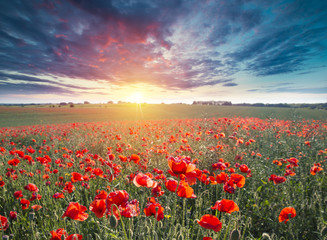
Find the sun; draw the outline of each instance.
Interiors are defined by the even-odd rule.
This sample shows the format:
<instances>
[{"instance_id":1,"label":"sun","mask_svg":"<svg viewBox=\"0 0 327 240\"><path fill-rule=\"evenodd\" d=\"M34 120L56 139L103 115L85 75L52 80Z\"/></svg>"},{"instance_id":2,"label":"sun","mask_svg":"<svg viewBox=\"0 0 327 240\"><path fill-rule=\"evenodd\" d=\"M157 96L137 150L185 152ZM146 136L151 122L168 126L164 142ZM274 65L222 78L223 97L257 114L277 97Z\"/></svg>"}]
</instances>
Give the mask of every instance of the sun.
<instances>
[{"instance_id":1,"label":"sun","mask_svg":"<svg viewBox=\"0 0 327 240\"><path fill-rule=\"evenodd\" d=\"M135 92L134 93L133 92L129 98L131 100L129 101L139 104L142 102L143 98L143 96L141 92Z\"/></svg>"}]
</instances>

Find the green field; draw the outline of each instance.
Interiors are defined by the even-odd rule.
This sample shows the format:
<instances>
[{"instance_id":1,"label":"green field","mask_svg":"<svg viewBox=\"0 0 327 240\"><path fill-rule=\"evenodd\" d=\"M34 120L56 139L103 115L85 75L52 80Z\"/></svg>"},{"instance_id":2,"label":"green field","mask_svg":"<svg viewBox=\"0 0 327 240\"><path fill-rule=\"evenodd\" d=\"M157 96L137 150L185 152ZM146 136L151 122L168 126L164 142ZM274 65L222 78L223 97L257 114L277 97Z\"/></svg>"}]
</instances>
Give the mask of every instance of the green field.
<instances>
[{"instance_id":1,"label":"green field","mask_svg":"<svg viewBox=\"0 0 327 240\"><path fill-rule=\"evenodd\" d=\"M315 119L320 120L327 119L327 111L325 110L298 108L253 107L225 106L207 106L179 104L144 104L140 105L130 104L92 104L88 105L76 105L72 108L68 106L54 107L49 107L49 105L29 106L19 107L21 106L0 106L0 127L24 126L29 125L50 124L80 122L97 122L108 121L131 120L147 120L170 119L186 119L220 117L232 117L236 116L245 117L256 117L264 119L268 118L287 119Z\"/></svg>"}]
</instances>

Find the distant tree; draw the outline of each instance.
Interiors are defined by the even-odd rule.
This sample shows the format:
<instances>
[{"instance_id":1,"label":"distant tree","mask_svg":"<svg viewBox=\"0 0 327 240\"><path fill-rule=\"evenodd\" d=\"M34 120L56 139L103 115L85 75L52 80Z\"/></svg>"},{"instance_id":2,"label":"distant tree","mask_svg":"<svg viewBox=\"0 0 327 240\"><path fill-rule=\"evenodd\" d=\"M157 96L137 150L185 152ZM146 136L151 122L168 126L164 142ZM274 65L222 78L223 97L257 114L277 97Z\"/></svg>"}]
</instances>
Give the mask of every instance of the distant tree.
<instances>
[{"instance_id":1,"label":"distant tree","mask_svg":"<svg viewBox=\"0 0 327 240\"><path fill-rule=\"evenodd\" d=\"M84 101L84 104L90 104L90 102L86 101Z\"/></svg>"},{"instance_id":2,"label":"distant tree","mask_svg":"<svg viewBox=\"0 0 327 240\"><path fill-rule=\"evenodd\" d=\"M108 101L107 104L114 104L114 102L112 101Z\"/></svg>"},{"instance_id":3,"label":"distant tree","mask_svg":"<svg viewBox=\"0 0 327 240\"><path fill-rule=\"evenodd\" d=\"M221 104L224 106L228 106L232 105L232 102L228 101L225 102Z\"/></svg>"}]
</instances>

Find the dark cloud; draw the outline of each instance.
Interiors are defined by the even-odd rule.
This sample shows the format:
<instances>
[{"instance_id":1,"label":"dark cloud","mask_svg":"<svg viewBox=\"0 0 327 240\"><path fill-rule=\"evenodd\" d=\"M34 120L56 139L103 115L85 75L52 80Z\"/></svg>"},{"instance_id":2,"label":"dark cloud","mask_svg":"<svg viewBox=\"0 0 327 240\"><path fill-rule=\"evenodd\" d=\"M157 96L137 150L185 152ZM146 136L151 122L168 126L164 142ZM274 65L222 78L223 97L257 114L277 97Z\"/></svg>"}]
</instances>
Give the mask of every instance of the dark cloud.
<instances>
[{"instance_id":1,"label":"dark cloud","mask_svg":"<svg viewBox=\"0 0 327 240\"><path fill-rule=\"evenodd\" d=\"M10 80L15 82L16 81L20 81L35 82L39 83L56 85L59 87L61 87L79 90L89 90L96 89L98 88L83 87L75 85L62 83L50 80L34 77L23 75L13 74L9 74L1 72L0 73L0 80ZM18 83L13 83L16 84Z\"/></svg>"},{"instance_id":2,"label":"dark cloud","mask_svg":"<svg viewBox=\"0 0 327 240\"><path fill-rule=\"evenodd\" d=\"M75 92L74 91L56 86L47 85L31 83L17 83L19 84L14 83L2 82L0 80L0 94L2 95L11 94L9 95L21 94L25 95L42 94L53 94L64 95L68 95L75 96L80 94Z\"/></svg>"},{"instance_id":3,"label":"dark cloud","mask_svg":"<svg viewBox=\"0 0 327 240\"><path fill-rule=\"evenodd\" d=\"M223 86L228 87L238 86L238 84L234 83L225 83L227 84L223 84Z\"/></svg>"},{"instance_id":4,"label":"dark cloud","mask_svg":"<svg viewBox=\"0 0 327 240\"><path fill-rule=\"evenodd\" d=\"M273 9L279 15L272 16L269 24L264 24L258 28L256 36L250 39L248 43L239 48L239 50L225 55L236 62L245 64L245 69L253 73L258 76L265 76L285 73L289 73L308 69L307 61L315 57L326 57L327 46L323 44L327 36L327 6L325 1L304 1L291 1L280 3L282 7Z\"/></svg>"}]
</instances>

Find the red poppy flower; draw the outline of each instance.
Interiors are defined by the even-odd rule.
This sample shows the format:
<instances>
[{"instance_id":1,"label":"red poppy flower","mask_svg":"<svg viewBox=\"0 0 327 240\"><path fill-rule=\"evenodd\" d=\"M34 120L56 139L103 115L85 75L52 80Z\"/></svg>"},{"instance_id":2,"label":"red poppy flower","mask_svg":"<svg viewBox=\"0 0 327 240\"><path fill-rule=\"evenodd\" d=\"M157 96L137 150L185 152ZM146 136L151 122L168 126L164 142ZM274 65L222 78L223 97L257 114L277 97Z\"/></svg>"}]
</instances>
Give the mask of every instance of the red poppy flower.
<instances>
[{"instance_id":1,"label":"red poppy flower","mask_svg":"<svg viewBox=\"0 0 327 240\"><path fill-rule=\"evenodd\" d=\"M218 232L221 230L222 226L222 224L219 219L215 216L208 214L204 215L203 215L200 220L197 221L199 225L201 225L203 228L215 230L213 231Z\"/></svg>"},{"instance_id":2,"label":"red poppy flower","mask_svg":"<svg viewBox=\"0 0 327 240\"><path fill-rule=\"evenodd\" d=\"M324 168L320 167L320 163L318 166L318 164L314 164L314 165L310 170L310 174L312 175L316 175L316 173L322 171L323 169Z\"/></svg>"},{"instance_id":3,"label":"red poppy flower","mask_svg":"<svg viewBox=\"0 0 327 240\"><path fill-rule=\"evenodd\" d=\"M95 200L90 204L89 209L91 211L97 216L95 217L102 218L104 216L106 209L106 204L105 199L99 199Z\"/></svg>"},{"instance_id":4,"label":"red poppy flower","mask_svg":"<svg viewBox=\"0 0 327 240\"><path fill-rule=\"evenodd\" d=\"M203 240L215 240L213 238L209 237L203 237Z\"/></svg>"},{"instance_id":5,"label":"red poppy flower","mask_svg":"<svg viewBox=\"0 0 327 240\"><path fill-rule=\"evenodd\" d=\"M83 175L79 173L75 172L72 172L71 175L72 175L71 180L72 183L79 181L83 181Z\"/></svg>"},{"instance_id":6,"label":"red poppy flower","mask_svg":"<svg viewBox=\"0 0 327 240\"><path fill-rule=\"evenodd\" d=\"M17 212L15 211L10 211L9 215L10 219L15 220L17 217Z\"/></svg>"},{"instance_id":7,"label":"red poppy flower","mask_svg":"<svg viewBox=\"0 0 327 240\"><path fill-rule=\"evenodd\" d=\"M232 180L230 180L225 183L223 188L225 192L227 192L231 194L234 194L236 186Z\"/></svg>"},{"instance_id":8,"label":"red poppy flower","mask_svg":"<svg viewBox=\"0 0 327 240\"><path fill-rule=\"evenodd\" d=\"M23 198L22 191L17 191L15 192L14 193L14 197L17 199L21 198L22 196Z\"/></svg>"},{"instance_id":9,"label":"red poppy flower","mask_svg":"<svg viewBox=\"0 0 327 240\"><path fill-rule=\"evenodd\" d=\"M249 169L247 165L246 164L242 164L239 168L241 172L246 173L250 170Z\"/></svg>"},{"instance_id":10,"label":"red poppy flower","mask_svg":"<svg viewBox=\"0 0 327 240\"><path fill-rule=\"evenodd\" d=\"M219 170L217 169L221 170L225 170L226 169L226 165L224 163L220 162L212 164L213 171L214 170Z\"/></svg>"},{"instance_id":11,"label":"red poppy flower","mask_svg":"<svg viewBox=\"0 0 327 240\"><path fill-rule=\"evenodd\" d=\"M222 172L216 176L217 183L222 184L222 183L226 183L227 182L229 178L227 174L224 172Z\"/></svg>"},{"instance_id":12,"label":"red poppy flower","mask_svg":"<svg viewBox=\"0 0 327 240\"><path fill-rule=\"evenodd\" d=\"M57 199L60 198L64 198L64 194L62 193L56 192L53 196L53 198Z\"/></svg>"},{"instance_id":13,"label":"red poppy flower","mask_svg":"<svg viewBox=\"0 0 327 240\"><path fill-rule=\"evenodd\" d=\"M129 194L124 190L119 190L109 193L105 201L106 202L107 214L111 215L111 206L114 204L118 206L123 204L127 202L129 198ZM114 211L118 211L118 209L113 209Z\"/></svg>"},{"instance_id":14,"label":"red poppy flower","mask_svg":"<svg viewBox=\"0 0 327 240\"><path fill-rule=\"evenodd\" d=\"M20 204L22 205L21 208L22 206L22 210L24 210L28 208L29 208L30 202L29 200L23 198L20 200Z\"/></svg>"},{"instance_id":15,"label":"red poppy flower","mask_svg":"<svg viewBox=\"0 0 327 240\"><path fill-rule=\"evenodd\" d=\"M119 190L109 193L106 199L106 201L107 205L116 204L117 206L123 204L121 203L127 202L129 198L129 194L124 190Z\"/></svg>"},{"instance_id":16,"label":"red poppy flower","mask_svg":"<svg viewBox=\"0 0 327 240\"><path fill-rule=\"evenodd\" d=\"M146 208L144 210L145 215L148 216L156 216L157 221L159 221L163 219L164 217L164 212L163 214L164 208L157 202L156 201L154 197L151 197L150 201L148 198L148 202Z\"/></svg>"},{"instance_id":17,"label":"red poppy flower","mask_svg":"<svg viewBox=\"0 0 327 240\"><path fill-rule=\"evenodd\" d=\"M88 214L84 212L88 209L86 207L81 205L77 202L70 202L65 212L62 216L62 218L67 217L71 218L71 219L79 221L83 221L87 219L88 218Z\"/></svg>"},{"instance_id":18,"label":"red poppy flower","mask_svg":"<svg viewBox=\"0 0 327 240\"><path fill-rule=\"evenodd\" d=\"M181 159L170 157L168 160L168 164L171 172L174 174L185 174L191 172L196 169L196 166L188 160L183 158Z\"/></svg>"},{"instance_id":19,"label":"red poppy flower","mask_svg":"<svg viewBox=\"0 0 327 240\"><path fill-rule=\"evenodd\" d=\"M165 181L165 185L168 190L172 192L175 192L178 185L178 181L171 179L169 179Z\"/></svg>"},{"instance_id":20,"label":"red poppy flower","mask_svg":"<svg viewBox=\"0 0 327 240\"><path fill-rule=\"evenodd\" d=\"M140 162L140 157L136 154L132 154L130 158L131 161L135 161L133 162L137 164Z\"/></svg>"},{"instance_id":21,"label":"red poppy flower","mask_svg":"<svg viewBox=\"0 0 327 240\"><path fill-rule=\"evenodd\" d=\"M140 172L140 173L137 174L134 178L133 183L138 187L143 186L149 188L153 188L157 186L157 182L153 181L149 176L144 174Z\"/></svg>"},{"instance_id":22,"label":"red poppy flower","mask_svg":"<svg viewBox=\"0 0 327 240\"><path fill-rule=\"evenodd\" d=\"M63 188L63 192L66 192L71 193L75 190L75 186L70 182L66 182L65 185L64 190Z\"/></svg>"},{"instance_id":23,"label":"red poppy flower","mask_svg":"<svg viewBox=\"0 0 327 240\"><path fill-rule=\"evenodd\" d=\"M278 220L279 218L279 222L285 222L286 225L287 221L289 221L290 218L294 218L296 216L296 212L294 208L290 207L287 207L283 209L280 214Z\"/></svg>"},{"instance_id":24,"label":"red poppy flower","mask_svg":"<svg viewBox=\"0 0 327 240\"><path fill-rule=\"evenodd\" d=\"M19 160L15 158L16 159L9 160L7 163L12 166L17 166L20 162L20 160Z\"/></svg>"},{"instance_id":25,"label":"red poppy flower","mask_svg":"<svg viewBox=\"0 0 327 240\"><path fill-rule=\"evenodd\" d=\"M105 200L106 199L108 194L107 193L105 190L101 190L100 193L95 196L94 200L104 199Z\"/></svg>"},{"instance_id":26,"label":"red poppy flower","mask_svg":"<svg viewBox=\"0 0 327 240\"><path fill-rule=\"evenodd\" d=\"M281 176L277 176L273 174L272 174L268 180L269 181L273 181L275 185L276 184L282 183L286 181L286 178Z\"/></svg>"},{"instance_id":27,"label":"red poppy flower","mask_svg":"<svg viewBox=\"0 0 327 240\"><path fill-rule=\"evenodd\" d=\"M41 200L42 196L38 194L35 192L33 192L32 195L32 197L28 200L32 201L37 200L35 199L40 200Z\"/></svg>"},{"instance_id":28,"label":"red poppy flower","mask_svg":"<svg viewBox=\"0 0 327 240\"><path fill-rule=\"evenodd\" d=\"M122 155L119 155L119 159L123 162L126 162L127 161L127 157Z\"/></svg>"},{"instance_id":29,"label":"red poppy flower","mask_svg":"<svg viewBox=\"0 0 327 240\"><path fill-rule=\"evenodd\" d=\"M93 174L100 177L103 177L103 173L105 173L99 168L95 168L97 169L93 169Z\"/></svg>"},{"instance_id":30,"label":"red poppy flower","mask_svg":"<svg viewBox=\"0 0 327 240\"><path fill-rule=\"evenodd\" d=\"M215 209L222 212L226 212L230 214L235 211L239 211L239 208L237 204L232 200L229 200L223 199L221 200L216 202L215 205L210 209Z\"/></svg>"},{"instance_id":31,"label":"red poppy flower","mask_svg":"<svg viewBox=\"0 0 327 240\"><path fill-rule=\"evenodd\" d=\"M140 214L139 203L136 199L124 203L119 206L119 211L121 215L122 216L128 218L134 217L139 215Z\"/></svg>"},{"instance_id":32,"label":"red poppy flower","mask_svg":"<svg viewBox=\"0 0 327 240\"><path fill-rule=\"evenodd\" d=\"M164 193L165 192L160 189L162 189L160 185L159 184L151 190L151 192L154 197L158 197L163 195Z\"/></svg>"},{"instance_id":33,"label":"red poppy flower","mask_svg":"<svg viewBox=\"0 0 327 240\"><path fill-rule=\"evenodd\" d=\"M244 176L239 174L233 174L235 173L231 174L230 179L231 180L238 186L236 187L242 188L244 186L245 182L245 178Z\"/></svg>"},{"instance_id":34,"label":"red poppy flower","mask_svg":"<svg viewBox=\"0 0 327 240\"><path fill-rule=\"evenodd\" d=\"M50 231L50 233L52 236L50 240L60 240L62 239L62 235L64 235L66 238L67 234L66 231L62 228L60 228L54 231Z\"/></svg>"},{"instance_id":35,"label":"red poppy flower","mask_svg":"<svg viewBox=\"0 0 327 240\"><path fill-rule=\"evenodd\" d=\"M41 205L34 205L30 207L32 208L32 209L36 211L40 210L42 207Z\"/></svg>"},{"instance_id":36,"label":"red poppy flower","mask_svg":"<svg viewBox=\"0 0 327 240\"><path fill-rule=\"evenodd\" d=\"M180 181L177 191L177 195L180 197L187 198L196 198L196 195L194 194L194 190L190 187L188 183L184 181Z\"/></svg>"},{"instance_id":37,"label":"red poppy flower","mask_svg":"<svg viewBox=\"0 0 327 240\"><path fill-rule=\"evenodd\" d=\"M82 240L83 238L83 236L78 234L72 234L68 236L65 240Z\"/></svg>"},{"instance_id":38,"label":"red poppy flower","mask_svg":"<svg viewBox=\"0 0 327 240\"><path fill-rule=\"evenodd\" d=\"M9 226L8 219L5 217L0 215L1 224L0 229L1 231L5 231Z\"/></svg>"},{"instance_id":39,"label":"red poppy flower","mask_svg":"<svg viewBox=\"0 0 327 240\"><path fill-rule=\"evenodd\" d=\"M24 187L24 189L32 192L38 192L39 190L35 184L30 183Z\"/></svg>"}]
</instances>

